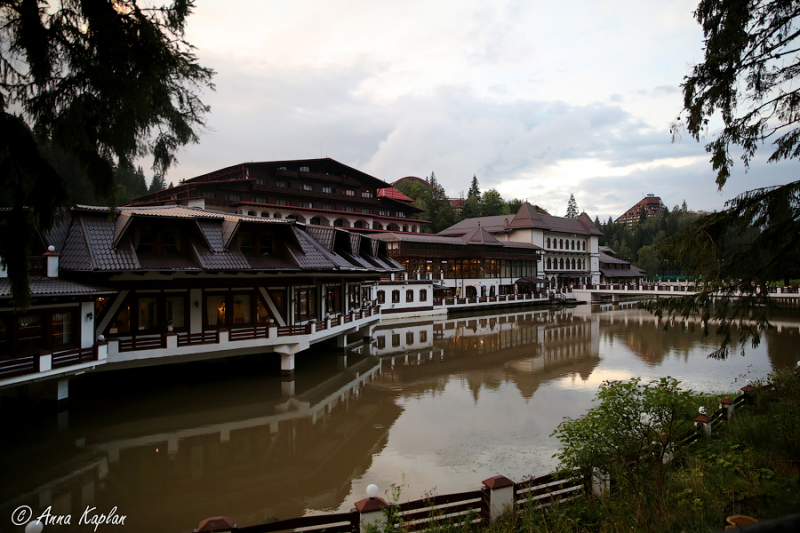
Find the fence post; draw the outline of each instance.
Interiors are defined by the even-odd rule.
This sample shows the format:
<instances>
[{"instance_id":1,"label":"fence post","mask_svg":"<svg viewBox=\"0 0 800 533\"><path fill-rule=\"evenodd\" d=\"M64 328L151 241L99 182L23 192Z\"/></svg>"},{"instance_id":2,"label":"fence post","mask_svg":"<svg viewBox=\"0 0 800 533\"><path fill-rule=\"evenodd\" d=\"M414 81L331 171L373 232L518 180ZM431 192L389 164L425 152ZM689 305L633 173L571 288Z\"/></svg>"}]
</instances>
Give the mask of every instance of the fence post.
<instances>
[{"instance_id":1,"label":"fence post","mask_svg":"<svg viewBox=\"0 0 800 533\"><path fill-rule=\"evenodd\" d=\"M734 402L730 397L725 397L720 400L720 408L725 410L727 415L727 419L729 422L732 418L734 413Z\"/></svg>"},{"instance_id":2,"label":"fence post","mask_svg":"<svg viewBox=\"0 0 800 533\"><path fill-rule=\"evenodd\" d=\"M506 509L514 509L514 498L515 494L513 481L504 476L498 475L482 481L483 485L489 490L489 518L492 522L502 515Z\"/></svg>"},{"instance_id":3,"label":"fence post","mask_svg":"<svg viewBox=\"0 0 800 533\"><path fill-rule=\"evenodd\" d=\"M703 432L705 436L711 436L711 424L712 418L707 415L704 407L700 407L699 411L701 414L694 419L695 425L698 429L702 427Z\"/></svg>"},{"instance_id":4,"label":"fence post","mask_svg":"<svg viewBox=\"0 0 800 533\"><path fill-rule=\"evenodd\" d=\"M372 484L367 487L367 493L368 497L355 503L355 510L360 514L359 523L361 532L374 525L379 530L382 528L384 520L384 514L383 510L391 506L386 501L381 498L377 497L378 489L376 485Z\"/></svg>"},{"instance_id":5,"label":"fence post","mask_svg":"<svg viewBox=\"0 0 800 533\"><path fill-rule=\"evenodd\" d=\"M609 475L605 472L593 466L591 475L592 491L593 496L599 499L606 497L610 492L611 480Z\"/></svg>"},{"instance_id":6,"label":"fence post","mask_svg":"<svg viewBox=\"0 0 800 533\"><path fill-rule=\"evenodd\" d=\"M216 533L230 533L236 526L235 520L233 518L224 516L217 516L208 518L200 522L198 528L194 530L194 533L209 533L213 532Z\"/></svg>"}]
</instances>

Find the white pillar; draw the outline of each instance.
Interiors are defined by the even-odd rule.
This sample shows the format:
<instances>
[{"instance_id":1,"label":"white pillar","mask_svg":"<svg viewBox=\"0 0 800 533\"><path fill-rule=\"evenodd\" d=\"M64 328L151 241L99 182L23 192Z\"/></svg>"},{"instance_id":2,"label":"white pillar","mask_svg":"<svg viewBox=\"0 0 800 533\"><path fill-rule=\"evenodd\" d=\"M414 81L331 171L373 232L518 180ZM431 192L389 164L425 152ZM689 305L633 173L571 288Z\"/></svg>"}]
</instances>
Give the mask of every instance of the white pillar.
<instances>
[{"instance_id":1,"label":"white pillar","mask_svg":"<svg viewBox=\"0 0 800 533\"><path fill-rule=\"evenodd\" d=\"M513 510L514 506L514 482L504 476L499 475L482 481L483 485L489 489L489 504L490 520L494 521L499 517L507 510Z\"/></svg>"},{"instance_id":2,"label":"white pillar","mask_svg":"<svg viewBox=\"0 0 800 533\"><path fill-rule=\"evenodd\" d=\"M294 354L280 354L281 360L281 374L285 376L293 376L295 369L295 358Z\"/></svg>"}]
</instances>

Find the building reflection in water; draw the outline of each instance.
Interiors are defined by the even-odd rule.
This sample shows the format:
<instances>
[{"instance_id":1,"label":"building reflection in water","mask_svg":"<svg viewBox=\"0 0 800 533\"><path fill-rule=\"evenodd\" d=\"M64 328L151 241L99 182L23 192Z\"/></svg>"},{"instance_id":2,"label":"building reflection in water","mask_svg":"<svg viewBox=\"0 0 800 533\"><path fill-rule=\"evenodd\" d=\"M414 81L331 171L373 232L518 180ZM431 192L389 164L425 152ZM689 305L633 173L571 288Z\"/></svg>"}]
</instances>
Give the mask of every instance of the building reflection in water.
<instances>
[{"instance_id":1,"label":"building reflection in water","mask_svg":"<svg viewBox=\"0 0 800 533\"><path fill-rule=\"evenodd\" d=\"M534 473L530 462L514 467L487 462L482 468L446 483L456 464L468 460L449 453L448 437L463 448L478 447L483 434L464 421L482 415L481 430L514 441L512 453L537 446L551 456L557 444L548 436L564 416L577 416L588 408L598 380L636 375L682 375L675 362L704 370L711 364L704 357L715 339L675 328L665 332L649 313L632 309L598 312L585 306L561 311L540 310L406 323L383 323L376 328L370 342L345 351L316 349L305 358L299 357L295 381L282 381L276 368L265 367L258 357L87 376L77 379L69 410L58 415L36 415L39 426L6 424L19 430L0 444L0 466L5 474L0 489L0 516L8 517L18 505L29 505L37 514L52 504L52 514L73 514L73 524L88 504L105 513L116 505L131 530L188 532L203 518L216 515L234 516L240 526L351 507L368 482L378 481L384 489L401 473L417 467L424 472L410 481L412 498L435 486L443 493L474 489L484 473L517 476ZM790 315L777 321L782 331L769 331L749 362L770 367L793 366L797 359L798 319ZM17 530L2 518L0 532ZM413 419L425 408L430 419ZM59 531L83 531L75 525Z\"/></svg>"}]
</instances>

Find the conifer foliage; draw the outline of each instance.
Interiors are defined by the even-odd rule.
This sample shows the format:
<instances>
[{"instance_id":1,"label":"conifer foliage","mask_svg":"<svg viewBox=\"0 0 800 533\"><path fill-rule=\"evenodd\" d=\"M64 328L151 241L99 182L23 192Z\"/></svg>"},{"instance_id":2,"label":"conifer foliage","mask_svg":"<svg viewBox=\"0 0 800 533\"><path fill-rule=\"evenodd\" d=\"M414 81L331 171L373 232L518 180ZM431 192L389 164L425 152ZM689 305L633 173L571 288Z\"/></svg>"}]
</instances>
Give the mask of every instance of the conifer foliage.
<instances>
[{"instance_id":1,"label":"conifer foliage","mask_svg":"<svg viewBox=\"0 0 800 533\"><path fill-rule=\"evenodd\" d=\"M13 209L0 223L0 255L8 269L16 306L24 308L28 305L27 262L36 229L45 232L52 226L57 209L66 203L64 181L41 154L38 147L45 144L76 159L94 189L95 196L115 201L114 168L133 169L134 158L152 153L154 170L161 175L174 163L177 148L197 140L207 108L198 97L203 89L213 89L212 71L199 65L190 44L184 39L185 22L193 7L193 0L176 0L170 5L157 7L134 0L0 0L0 205Z\"/></svg>"}]
</instances>

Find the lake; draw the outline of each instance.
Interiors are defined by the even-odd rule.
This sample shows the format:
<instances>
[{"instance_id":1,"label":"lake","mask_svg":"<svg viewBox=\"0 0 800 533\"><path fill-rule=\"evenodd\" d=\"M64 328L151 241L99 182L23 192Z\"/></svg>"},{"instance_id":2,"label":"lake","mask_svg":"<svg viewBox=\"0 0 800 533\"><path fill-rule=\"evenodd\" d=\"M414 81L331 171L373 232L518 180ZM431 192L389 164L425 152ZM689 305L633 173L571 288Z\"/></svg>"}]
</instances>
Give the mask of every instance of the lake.
<instances>
[{"instance_id":1,"label":"lake","mask_svg":"<svg viewBox=\"0 0 800 533\"><path fill-rule=\"evenodd\" d=\"M795 366L800 357L800 314L788 313L775 317L776 329L766 332L760 345L720 361L706 357L716 348L714 336L672 327L666 331L649 313L624 305L612 308L518 309L501 313L380 323L368 345L340 348L316 346L297 356L297 371L292 381L280 377L278 358L272 354L85 375L72 379L69 407L58 414L21 399L3 398L2 411L7 437L1 442L3 481L0 485L0 531L22 531L8 518L21 506L29 506L36 517L50 505L52 514L71 515L71 525L46 527L45 531L92 531L92 526L76 524L88 505L106 514L115 506L130 531L189 532L204 518L217 515L233 516L240 526L310 514L350 509L371 482L378 485L382 494L393 485L401 489L401 500L478 489L482 480L500 473L516 481L552 471L558 442L550 435L563 419L586 413L601 382L639 376L647 380L673 375L688 389L733 394L748 380L763 377L778 366ZM105 525L97 531L121 530L121 526Z\"/></svg>"}]
</instances>

